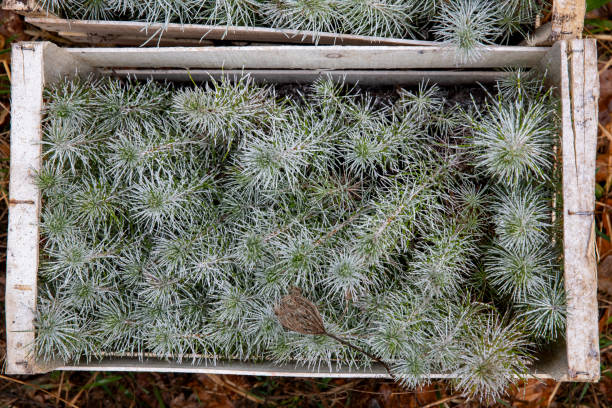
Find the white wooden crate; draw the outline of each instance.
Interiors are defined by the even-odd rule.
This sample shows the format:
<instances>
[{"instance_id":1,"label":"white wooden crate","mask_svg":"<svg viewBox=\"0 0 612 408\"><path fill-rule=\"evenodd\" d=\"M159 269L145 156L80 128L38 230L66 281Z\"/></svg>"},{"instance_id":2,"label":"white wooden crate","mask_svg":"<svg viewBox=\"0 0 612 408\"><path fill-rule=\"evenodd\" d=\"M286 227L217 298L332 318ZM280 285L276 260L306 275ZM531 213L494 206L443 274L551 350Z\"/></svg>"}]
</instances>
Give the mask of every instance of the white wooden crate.
<instances>
[{"instance_id":1,"label":"white wooden crate","mask_svg":"<svg viewBox=\"0 0 612 408\"><path fill-rule=\"evenodd\" d=\"M478 62L458 64L454 50L440 47L296 46L141 48L84 48L62 49L50 43L18 43L13 46L12 116L9 220L6 291L7 372L13 374L37 373L52 370L163 371L311 377L387 377L383 368L375 366L367 371L314 372L301 366L233 361L221 361L214 365L169 362L151 357L141 360L128 356L110 358L85 364L67 365L61 362L45 365L35 360L31 351L35 334L33 322L36 304L39 249L39 220L41 197L33 183L32 173L41 166L41 125L44 87L62 77L91 72L182 80L206 78L211 74L250 72L255 78L277 82L298 82L311 81L323 73L344 76L347 81L375 84L413 84L425 79L444 84L490 82L505 74L496 68L512 66L533 67L547 72L549 81L560 97L562 110L561 156L563 172L564 269L568 308L566 342L549 347L532 370L535 377L577 381L596 381L599 377L598 323L596 291L596 268L593 221L598 87L595 42L590 40L559 41L552 48L490 47ZM446 376L433 373L435 379Z\"/></svg>"}]
</instances>

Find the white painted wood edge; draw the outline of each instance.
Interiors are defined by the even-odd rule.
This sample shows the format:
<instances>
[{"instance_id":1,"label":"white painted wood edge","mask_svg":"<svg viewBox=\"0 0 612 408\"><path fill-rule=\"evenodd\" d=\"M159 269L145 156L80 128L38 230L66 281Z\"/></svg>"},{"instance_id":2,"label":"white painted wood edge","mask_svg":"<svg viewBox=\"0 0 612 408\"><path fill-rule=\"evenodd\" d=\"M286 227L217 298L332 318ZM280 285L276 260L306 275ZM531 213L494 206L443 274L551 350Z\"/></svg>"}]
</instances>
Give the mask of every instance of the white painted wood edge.
<instances>
[{"instance_id":1,"label":"white painted wood edge","mask_svg":"<svg viewBox=\"0 0 612 408\"><path fill-rule=\"evenodd\" d=\"M34 339L34 325L37 291L37 278L39 247L38 219L40 210L40 195L33 183L32 173L41 167L41 112L43 104L44 71L43 51L46 43L19 43L12 46L11 115L11 155L9 193L9 222L7 244L6 294L5 299L7 347L6 370L8 374L35 373L40 371L33 357L31 350Z\"/></svg>"},{"instance_id":2,"label":"white painted wood edge","mask_svg":"<svg viewBox=\"0 0 612 408\"><path fill-rule=\"evenodd\" d=\"M109 43L124 37L129 37L133 39L132 45L139 46L146 41L153 45L161 38L181 40L217 40L258 42L333 45L405 45L429 46L438 44L432 41L415 40L383 37L294 30L259 27L212 25L171 23L167 24L130 21L111 21L75 20L52 17L27 17L25 21L47 31L60 32L81 33L87 35L81 39L86 42L89 38Z\"/></svg>"},{"instance_id":3,"label":"white painted wood edge","mask_svg":"<svg viewBox=\"0 0 612 408\"><path fill-rule=\"evenodd\" d=\"M599 84L597 76L597 55L595 40L573 40L567 43L569 60L567 68L562 70L562 98L563 120L562 138L563 188L564 267L568 314L566 340L567 344L568 376L571 381L597 381L600 373L597 295L597 269L594 244L595 164L597 133Z\"/></svg>"}]
</instances>

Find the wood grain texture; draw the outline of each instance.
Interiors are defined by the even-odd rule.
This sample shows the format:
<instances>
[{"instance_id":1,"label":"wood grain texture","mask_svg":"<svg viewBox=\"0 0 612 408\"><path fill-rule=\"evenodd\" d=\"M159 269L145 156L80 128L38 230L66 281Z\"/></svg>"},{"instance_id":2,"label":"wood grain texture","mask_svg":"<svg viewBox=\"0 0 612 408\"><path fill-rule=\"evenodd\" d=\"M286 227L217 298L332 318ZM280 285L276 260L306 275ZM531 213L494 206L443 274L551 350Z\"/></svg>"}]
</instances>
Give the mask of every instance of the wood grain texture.
<instances>
[{"instance_id":1,"label":"wood grain texture","mask_svg":"<svg viewBox=\"0 0 612 408\"><path fill-rule=\"evenodd\" d=\"M40 371L33 357L31 347L34 340L34 321L36 305L39 244L38 218L40 210L40 198L38 190L33 183L32 174L41 167L41 123L42 117L44 76L43 57L44 43L20 43L12 45L11 115L11 156L9 192L9 222L7 244L7 260L5 306L6 314L7 356L6 372L10 374L33 373Z\"/></svg>"},{"instance_id":2,"label":"wood grain texture","mask_svg":"<svg viewBox=\"0 0 612 408\"><path fill-rule=\"evenodd\" d=\"M586 4L585 0L554 0L552 15L552 22L551 41L555 41L567 39L574 39L581 38L584 25L584 21L586 10Z\"/></svg>"},{"instance_id":3,"label":"wood grain texture","mask_svg":"<svg viewBox=\"0 0 612 408\"><path fill-rule=\"evenodd\" d=\"M319 69L341 70L354 69L360 70L427 69L483 68L522 67L533 67L546 55L548 47L506 47L502 46L490 47L478 61L461 63L457 51L447 47L386 46L322 46L318 47L287 45L281 46L207 47L137 48L68 48L69 52L79 59L95 67L118 68L138 68L239 69Z\"/></svg>"},{"instance_id":4,"label":"wood grain texture","mask_svg":"<svg viewBox=\"0 0 612 408\"><path fill-rule=\"evenodd\" d=\"M175 23L165 24L127 21L101 21L69 20L57 18L33 16L26 18L26 22L48 31L57 32L61 35L67 32L74 34L66 38L75 41L84 41L94 40L106 44L120 42L124 45L141 46L145 41L151 45L157 45L158 40L175 43L179 45L192 45L203 40L215 40L278 43L333 45L415 45L421 46L436 45L436 42L426 41L331 33L257 27L204 25L196 24L179 24ZM131 45L127 39L132 39ZM74 36L78 33L83 36Z\"/></svg>"},{"instance_id":5,"label":"wood grain texture","mask_svg":"<svg viewBox=\"0 0 612 408\"><path fill-rule=\"evenodd\" d=\"M596 381L599 377L599 347L596 267L594 230L595 184L595 166L597 135L597 101L599 94L597 70L596 44L594 40L573 40L568 43L569 62L567 71L562 72L564 85L562 91L563 126L562 134L563 186L564 271L568 313L566 335L568 359L568 378L572 381Z\"/></svg>"}]
</instances>

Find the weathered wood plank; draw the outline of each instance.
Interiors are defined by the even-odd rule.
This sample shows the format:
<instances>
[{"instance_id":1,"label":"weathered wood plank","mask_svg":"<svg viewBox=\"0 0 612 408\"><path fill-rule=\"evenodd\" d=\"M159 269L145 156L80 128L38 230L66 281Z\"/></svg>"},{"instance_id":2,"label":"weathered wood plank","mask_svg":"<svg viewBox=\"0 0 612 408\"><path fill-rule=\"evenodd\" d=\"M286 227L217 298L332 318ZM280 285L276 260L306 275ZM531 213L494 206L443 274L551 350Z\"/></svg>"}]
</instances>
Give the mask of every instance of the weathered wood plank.
<instances>
[{"instance_id":1,"label":"weathered wood plank","mask_svg":"<svg viewBox=\"0 0 612 408\"><path fill-rule=\"evenodd\" d=\"M9 374L34 373L40 371L31 352L31 347L34 340L34 321L36 305L39 241L38 218L40 207L40 197L32 179L33 172L41 167L41 127L43 99L44 76L43 55L44 43L20 43L13 45L12 51L11 112L11 158L9 192L9 221L7 245L6 293L5 298L7 347L6 370Z\"/></svg>"},{"instance_id":2,"label":"weathered wood plank","mask_svg":"<svg viewBox=\"0 0 612 408\"><path fill-rule=\"evenodd\" d=\"M435 45L435 42L358 35L305 31L259 27L229 26L190 24L178 24L174 23L166 24L128 21L102 21L70 20L47 17L28 17L25 21L47 31L60 32L82 33L111 43L119 38L134 38L132 45L138 46L148 40L155 45L160 37L168 40L172 39L188 41L215 40L280 43L312 44L317 43L321 45L410 45L424 46Z\"/></svg>"},{"instance_id":3,"label":"weathered wood plank","mask_svg":"<svg viewBox=\"0 0 612 408\"><path fill-rule=\"evenodd\" d=\"M367 70L410 69L497 68L513 66L528 67L535 66L546 55L548 47L491 47L478 61L462 63L455 49L444 47L359 46L285 46L206 47L142 48L70 48L68 51L85 62L96 67L138 68L263 69L354 69Z\"/></svg>"},{"instance_id":4,"label":"weathered wood plank","mask_svg":"<svg viewBox=\"0 0 612 408\"><path fill-rule=\"evenodd\" d=\"M584 25L584 21L586 10L586 4L585 0L554 0L552 14L552 22L551 41L556 41L566 39L572 39L581 38Z\"/></svg>"},{"instance_id":5,"label":"weathered wood plank","mask_svg":"<svg viewBox=\"0 0 612 408\"><path fill-rule=\"evenodd\" d=\"M110 70L101 70L101 75L114 75L124 77L130 76L140 79L149 79L188 82L193 80L197 82L207 81L211 78L218 79L223 76L238 77L247 72L255 81L279 83L310 83L322 76L327 76L350 83L358 83L362 85L407 85L416 84L425 80L443 85L453 85L481 83L492 83L509 75L508 71L433 71L389 70L382 73L378 71L356 70L253 70L246 71L240 70L216 70L212 69L206 70L197 69L193 70L167 69L114 69Z\"/></svg>"},{"instance_id":6,"label":"weathered wood plank","mask_svg":"<svg viewBox=\"0 0 612 408\"><path fill-rule=\"evenodd\" d=\"M597 136L597 100L599 93L597 74L596 43L592 40L572 40L569 44L569 58L568 77L563 80L569 84L567 91L562 89L563 107L563 126L562 147L563 151L564 249L565 283L568 310L566 339L568 346L568 376L571 381L596 381L599 377L599 368L597 286L594 231L595 163Z\"/></svg>"}]
</instances>

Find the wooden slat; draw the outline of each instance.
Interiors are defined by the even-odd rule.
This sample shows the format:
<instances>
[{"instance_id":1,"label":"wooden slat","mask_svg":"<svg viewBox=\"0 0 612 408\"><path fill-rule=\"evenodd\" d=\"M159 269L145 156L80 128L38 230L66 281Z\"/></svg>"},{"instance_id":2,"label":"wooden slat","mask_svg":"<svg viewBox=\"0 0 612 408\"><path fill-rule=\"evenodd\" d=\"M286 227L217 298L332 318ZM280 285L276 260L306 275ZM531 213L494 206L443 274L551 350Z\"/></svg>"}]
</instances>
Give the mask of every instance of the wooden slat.
<instances>
[{"instance_id":1,"label":"wooden slat","mask_svg":"<svg viewBox=\"0 0 612 408\"><path fill-rule=\"evenodd\" d=\"M229 26L190 24L178 24L174 23L166 24L128 21L102 21L70 20L47 17L27 17L25 21L47 31L79 33L95 36L95 39L101 40L105 43L112 43L118 41L122 38L134 38L132 45L138 46L150 39L151 44L156 45L160 33L162 39L175 40L183 45L187 45L193 41L206 40L218 40L275 43L286 43L332 45L412 45L422 46L435 45L435 42L356 35L306 31L257 27Z\"/></svg>"},{"instance_id":2,"label":"wooden slat","mask_svg":"<svg viewBox=\"0 0 612 408\"><path fill-rule=\"evenodd\" d=\"M207 46L214 45L214 41L199 39L194 39L172 38L164 36L153 41L149 41L141 36L119 35L103 35L92 33L83 33L66 31L64 32L58 32L57 36L76 44L95 44L98 46L132 46L137 45L149 47L155 47L160 46L164 47L171 46Z\"/></svg>"},{"instance_id":3,"label":"wooden slat","mask_svg":"<svg viewBox=\"0 0 612 408\"><path fill-rule=\"evenodd\" d=\"M131 76L140 79L149 79L187 82L194 81L198 82L207 81L211 78L217 79L223 76L238 77L247 73L256 81L279 83L310 83L322 76L327 76L350 83L357 83L368 86L373 85L410 85L419 83L425 80L442 85L453 85L483 83L493 83L509 75L509 71L431 71L391 70L382 72L378 71L356 70L212 70L177 70L159 69L155 70L141 69L114 69L112 70L101 70L101 75L113 75L123 77Z\"/></svg>"},{"instance_id":4,"label":"wooden slat","mask_svg":"<svg viewBox=\"0 0 612 408\"><path fill-rule=\"evenodd\" d=\"M34 322L37 291L37 281L39 242L38 217L40 209L40 197L32 179L33 172L41 167L41 130L44 78L43 53L44 43L22 43L13 45L12 51L11 112L11 158L9 192L9 223L7 245L7 261L5 307L6 312L7 364L6 369L8 373L34 373L40 371L33 358L31 348L34 338Z\"/></svg>"},{"instance_id":5,"label":"wooden slat","mask_svg":"<svg viewBox=\"0 0 612 408\"><path fill-rule=\"evenodd\" d=\"M554 0L552 15L552 25L551 40L556 41L566 39L572 39L581 38L584 25L584 21L586 9L586 5L585 0Z\"/></svg>"},{"instance_id":6,"label":"wooden slat","mask_svg":"<svg viewBox=\"0 0 612 408\"><path fill-rule=\"evenodd\" d=\"M546 55L548 48L542 47L491 47L478 61L462 63L455 49L444 47L359 46L246 46L244 47L184 47L162 48L71 48L67 51L85 62L96 67L139 68L262 69L347 69L373 70L416 69L493 68L513 66L529 67L534 66Z\"/></svg>"},{"instance_id":7,"label":"wooden slat","mask_svg":"<svg viewBox=\"0 0 612 408\"><path fill-rule=\"evenodd\" d=\"M599 94L597 71L596 44L594 40L572 40L569 44L569 57L568 76L563 72L563 81L570 86L562 90L563 116L562 140L564 219L564 267L568 314L567 318L568 376L571 381L596 381L599 377L599 366L597 288L594 229L595 183L595 162L597 138L597 101Z\"/></svg>"}]
</instances>

